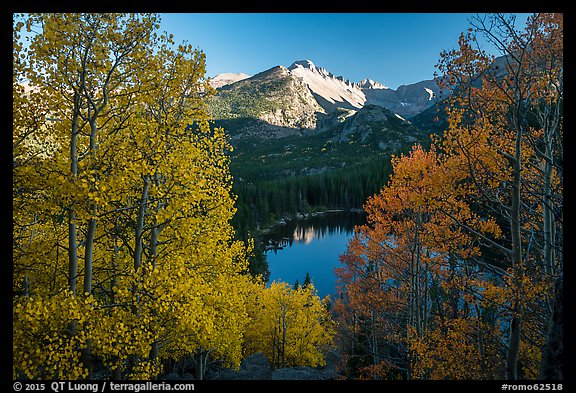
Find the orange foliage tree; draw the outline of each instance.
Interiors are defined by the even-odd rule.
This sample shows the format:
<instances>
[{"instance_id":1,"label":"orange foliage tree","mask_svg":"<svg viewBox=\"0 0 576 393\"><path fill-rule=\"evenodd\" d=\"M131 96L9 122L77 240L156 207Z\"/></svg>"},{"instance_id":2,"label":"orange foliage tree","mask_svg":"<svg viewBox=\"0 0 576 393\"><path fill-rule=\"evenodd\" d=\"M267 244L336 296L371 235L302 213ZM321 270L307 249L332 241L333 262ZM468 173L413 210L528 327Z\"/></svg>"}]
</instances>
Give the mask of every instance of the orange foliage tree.
<instances>
[{"instance_id":1,"label":"orange foliage tree","mask_svg":"<svg viewBox=\"0 0 576 393\"><path fill-rule=\"evenodd\" d=\"M367 200L368 225L358 228L342 260L344 267L338 270L342 294L335 308L339 315L342 339L348 346L354 368L375 370L375 377L454 379L507 378L537 378L553 300L551 284L561 278L562 264L562 39L563 15L535 14L528 19L524 32L517 31L514 19L500 14L473 19L473 28L501 51L503 57L490 56L478 46L472 28L460 37L458 49L442 53L438 67L442 74L441 84L454 92L448 102L448 127L441 139L436 137L428 153L416 145L409 155L393 159L394 172L387 186L377 195Z\"/></svg>"},{"instance_id":2,"label":"orange foliage tree","mask_svg":"<svg viewBox=\"0 0 576 393\"><path fill-rule=\"evenodd\" d=\"M350 343L349 350L356 355L356 366L377 370L379 377L417 377L409 365L419 363L417 342L421 342L436 328L447 328L447 321L458 318L476 318L479 325L488 312L473 291L472 283L491 287L490 275L480 270L471 260L481 253L475 239L458 226L443 211L450 210L452 215L471 222L486 236L500 236L500 229L493 220L484 220L459 198L455 185L461 180L459 171L451 170L452 161L440 158L433 147L428 153L416 145L410 154L393 159L394 172L387 187L366 202L365 208L368 213L368 225L357 228L355 236L342 258L345 267L338 269L342 294L335 308L339 315L345 341ZM470 363L486 355L480 345L480 353L471 354ZM381 372L386 369L385 376Z\"/></svg>"}]
</instances>

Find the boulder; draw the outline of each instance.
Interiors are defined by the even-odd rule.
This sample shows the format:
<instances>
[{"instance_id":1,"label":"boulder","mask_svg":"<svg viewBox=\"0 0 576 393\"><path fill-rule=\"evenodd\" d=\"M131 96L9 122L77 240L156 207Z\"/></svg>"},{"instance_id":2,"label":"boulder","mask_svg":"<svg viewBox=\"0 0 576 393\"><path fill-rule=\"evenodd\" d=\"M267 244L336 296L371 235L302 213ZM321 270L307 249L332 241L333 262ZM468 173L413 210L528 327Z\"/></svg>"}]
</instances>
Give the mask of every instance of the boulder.
<instances>
[{"instance_id":1,"label":"boulder","mask_svg":"<svg viewBox=\"0 0 576 393\"><path fill-rule=\"evenodd\" d=\"M271 379L274 380L329 380L334 379L336 375L335 370L325 369L317 369L309 367L292 367L290 368L283 368L277 369L272 372Z\"/></svg>"},{"instance_id":2,"label":"boulder","mask_svg":"<svg viewBox=\"0 0 576 393\"><path fill-rule=\"evenodd\" d=\"M263 353L259 352L248 357L241 362L240 369L237 371L229 369L224 369L213 379L224 380L270 380L272 371L269 362Z\"/></svg>"}]
</instances>

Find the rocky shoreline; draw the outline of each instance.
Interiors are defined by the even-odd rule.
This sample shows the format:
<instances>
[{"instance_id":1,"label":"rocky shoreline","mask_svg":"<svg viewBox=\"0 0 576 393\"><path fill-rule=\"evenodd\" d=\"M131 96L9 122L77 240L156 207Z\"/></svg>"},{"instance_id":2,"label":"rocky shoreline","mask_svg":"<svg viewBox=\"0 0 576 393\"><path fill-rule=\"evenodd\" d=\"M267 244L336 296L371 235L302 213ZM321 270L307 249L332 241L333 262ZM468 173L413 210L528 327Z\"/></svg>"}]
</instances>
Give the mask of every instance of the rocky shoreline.
<instances>
[{"instance_id":1,"label":"rocky shoreline","mask_svg":"<svg viewBox=\"0 0 576 393\"><path fill-rule=\"evenodd\" d=\"M286 225L290 222L295 221L302 220L314 217L323 216L328 214L348 212L358 213L362 213L365 211L361 208L351 208L349 209L331 209L319 211L302 213L298 212L293 216L284 216L263 228L258 228L256 231L256 236L266 235L279 226Z\"/></svg>"}]
</instances>

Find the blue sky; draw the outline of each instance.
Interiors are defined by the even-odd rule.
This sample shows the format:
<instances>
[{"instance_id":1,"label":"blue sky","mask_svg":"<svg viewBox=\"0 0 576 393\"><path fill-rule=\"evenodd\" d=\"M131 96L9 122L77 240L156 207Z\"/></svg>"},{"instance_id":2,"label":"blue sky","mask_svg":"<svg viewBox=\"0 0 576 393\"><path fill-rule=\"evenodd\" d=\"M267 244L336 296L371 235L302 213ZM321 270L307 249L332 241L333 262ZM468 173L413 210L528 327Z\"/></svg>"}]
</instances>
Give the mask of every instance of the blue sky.
<instances>
[{"instance_id":1,"label":"blue sky","mask_svg":"<svg viewBox=\"0 0 576 393\"><path fill-rule=\"evenodd\" d=\"M367 13L215 13L171 13L162 15L161 29L173 34L177 43L185 40L207 53L207 77L226 72L242 72L252 75L278 65L290 66L296 60L307 59L335 74L356 82L368 77L394 89L401 85L432 78L441 51L455 48L460 33L470 27L469 20L473 14L453 13ZM518 20L524 22L527 14L520 14Z\"/></svg>"}]
</instances>

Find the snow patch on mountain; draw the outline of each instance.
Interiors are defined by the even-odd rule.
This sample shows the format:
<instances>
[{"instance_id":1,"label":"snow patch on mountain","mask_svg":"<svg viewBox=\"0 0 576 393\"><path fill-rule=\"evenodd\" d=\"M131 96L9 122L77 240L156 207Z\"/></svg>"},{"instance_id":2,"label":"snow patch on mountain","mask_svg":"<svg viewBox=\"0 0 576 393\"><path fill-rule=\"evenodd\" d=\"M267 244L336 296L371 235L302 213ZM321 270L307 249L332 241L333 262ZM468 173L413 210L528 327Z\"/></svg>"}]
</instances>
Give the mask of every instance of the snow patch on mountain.
<instances>
[{"instance_id":1,"label":"snow patch on mountain","mask_svg":"<svg viewBox=\"0 0 576 393\"><path fill-rule=\"evenodd\" d=\"M221 87L227 85L246 79L250 77L250 75L243 73L222 73L217 75L210 79L210 85L215 88Z\"/></svg>"},{"instance_id":2,"label":"snow patch on mountain","mask_svg":"<svg viewBox=\"0 0 576 393\"><path fill-rule=\"evenodd\" d=\"M301 79L306 83L312 92L317 98L321 106L328 111L334 111L338 107L343 107L351 109L359 109L365 105L366 98L359 85L343 78L334 75L323 68L317 67L309 60L301 60L295 62L288 68L292 74Z\"/></svg>"},{"instance_id":3,"label":"snow patch on mountain","mask_svg":"<svg viewBox=\"0 0 576 393\"><path fill-rule=\"evenodd\" d=\"M435 96L435 93L430 89L426 87L424 87L425 91L429 94L429 96L428 100L432 100Z\"/></svg>"}]
</instances>

